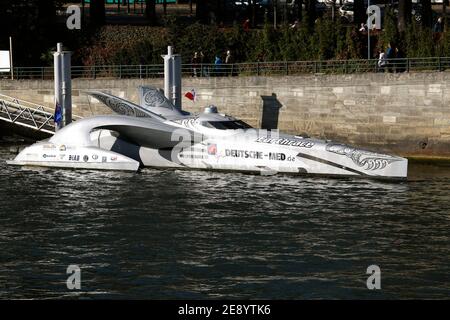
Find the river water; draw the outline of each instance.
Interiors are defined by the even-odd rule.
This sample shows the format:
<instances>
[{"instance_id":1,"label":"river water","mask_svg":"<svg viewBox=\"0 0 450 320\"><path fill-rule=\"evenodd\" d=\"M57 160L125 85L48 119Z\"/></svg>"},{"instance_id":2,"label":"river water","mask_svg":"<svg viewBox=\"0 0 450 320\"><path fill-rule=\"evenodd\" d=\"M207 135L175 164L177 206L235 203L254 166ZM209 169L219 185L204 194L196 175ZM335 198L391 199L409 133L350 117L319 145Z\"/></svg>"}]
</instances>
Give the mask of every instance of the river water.
<instances>
[{"instance_id":1,"label":"river water","mask_svg":"<svg viewBox=\"0 0 450 320\"><path fill-rule=\"evenodd\" d=\"M315 299L330 298L343 299L450 298L450 167L411 164L408 182L396 183L365 180L312 178L289 176L265 176L197 171L143 169L140 173L30 169L7 166L4 160L13 157L9 145L1 144L0 152L0 298L115 298L164 299L230 298ZM66 285L68 265L77 265L81 271L81 290L69 290ZM381 271L381 290L368 290L366 270L371 265L377 265Z\"/></svg>"}]
</instances>

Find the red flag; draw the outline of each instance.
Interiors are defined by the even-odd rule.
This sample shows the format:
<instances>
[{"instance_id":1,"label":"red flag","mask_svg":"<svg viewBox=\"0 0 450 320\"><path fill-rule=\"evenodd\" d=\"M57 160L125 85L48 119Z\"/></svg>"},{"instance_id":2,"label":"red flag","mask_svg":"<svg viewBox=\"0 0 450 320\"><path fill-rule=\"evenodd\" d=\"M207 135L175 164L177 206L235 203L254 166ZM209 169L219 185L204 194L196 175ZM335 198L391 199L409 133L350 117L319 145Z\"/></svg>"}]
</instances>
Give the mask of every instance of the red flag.
<instances>
[{"instance_id":1,"label":"red flag","mask_svg":"<svg viewBox=\"0 0 450 320\"><path fill-rule=\"evenodd\" d=\"M192 90L186 93L185 96L187 98L190 100L195 102L196 100L196 94L194 89L192 89Z\"/></svg>"}]
</instances>

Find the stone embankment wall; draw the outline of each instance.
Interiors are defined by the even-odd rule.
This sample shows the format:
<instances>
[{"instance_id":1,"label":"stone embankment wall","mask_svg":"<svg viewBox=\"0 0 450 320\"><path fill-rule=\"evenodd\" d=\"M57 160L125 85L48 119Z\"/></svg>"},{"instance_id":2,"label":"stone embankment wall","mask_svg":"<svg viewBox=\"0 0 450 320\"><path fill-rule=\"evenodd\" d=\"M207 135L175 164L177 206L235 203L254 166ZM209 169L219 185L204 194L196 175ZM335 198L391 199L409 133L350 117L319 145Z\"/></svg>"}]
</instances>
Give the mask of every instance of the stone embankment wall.
<instances>
[{"instance_id":1,"label":"stone embankment wall","mask_svg":"<svg viewBox=\"0 0 450 320\"><path fill-rule=\"evenodd\" d=\"M206 106L212 104L218 107L219 111L240 118L256 127L277 128L284 132L296 134L306 133L314 137L329 139L371 148L376 150L412 156L437 156L450 157L450 72L425 72L423 73L328 75L319 74L298 76L199 78L183 78L183 93L195 88L198 97L195 103L183 97L183 108L188 111L199 112ZM108 79L86 80L74 79L73 84L73 111L75 115L85 116L111 113L108 109L84 93L88 90L103 90L135 102L139 102L137 86L144 85L163 86L163 79L132 79L112 80ZM53 81L18 81L0 80L0 93L37 103L44 104L53 110Z\"/></svg>"}]
</instances>

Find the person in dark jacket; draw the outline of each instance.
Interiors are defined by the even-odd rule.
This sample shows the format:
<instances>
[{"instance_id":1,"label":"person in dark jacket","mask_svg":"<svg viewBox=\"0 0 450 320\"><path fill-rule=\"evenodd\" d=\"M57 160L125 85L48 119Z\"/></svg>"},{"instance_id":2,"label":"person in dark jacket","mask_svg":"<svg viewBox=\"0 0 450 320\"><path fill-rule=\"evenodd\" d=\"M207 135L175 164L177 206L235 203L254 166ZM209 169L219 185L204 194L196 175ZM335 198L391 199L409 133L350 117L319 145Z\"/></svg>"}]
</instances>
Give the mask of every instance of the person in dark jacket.
<instances>
[{"instance_id":1,"label":"person in dark jacket","mask_svg":"<svg viewBox=\"0 0 450 320\"><path fill-rule=\"evenodd\" d=\"M214 75L217 76L221 76L222 70L222 60L219 55L217 55L215 56L214 69Z\"/></svg>"},{"instance_id":2,"label":"person in dark jacket","mask_svg":"<svg viewBox=\"0 0 450 320\"><path fill-rule=\"evenodd\" d=\"M392 44L393 43L389 43L387 48L385 57L386 59L387 68L388 72L393 72L395 64L395 61L393 60L395 57L395 50Z\"/></svg>"},{"instance_id":3,"label":"person in dark jacket","mask_svg":"<svg viewBox=\"0 0 450 320\"><path fill-rule=\"evenodd\" d=\"M444 31L444 27L442 17L439 17L433 27L433 32L438 33L442 33Z\"/></svg>"}]
</instances>

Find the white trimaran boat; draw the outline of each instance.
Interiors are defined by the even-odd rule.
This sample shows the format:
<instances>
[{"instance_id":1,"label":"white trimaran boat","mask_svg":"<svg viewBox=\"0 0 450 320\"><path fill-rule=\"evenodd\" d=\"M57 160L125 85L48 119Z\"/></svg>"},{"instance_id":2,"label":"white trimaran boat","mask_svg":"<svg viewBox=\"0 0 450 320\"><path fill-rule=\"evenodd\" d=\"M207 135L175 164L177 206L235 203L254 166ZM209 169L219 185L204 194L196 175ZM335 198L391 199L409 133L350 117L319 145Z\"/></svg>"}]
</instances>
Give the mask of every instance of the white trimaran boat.
<instances>
[{"instance_id":1,"label":"white trimaran boat","mask_svg":"<svg viewBox=\"0 0 450 320\"><path fill-rule=\"evenodd\" d=\"M278 131L254 129L242 121L227 115L220 114L214 106L207 107L203 113L194 115L178 109L156 88L140 87L140 105L103 92L88 93L118 114L91 117L76 121L59 130L50 139L38 142L26 148L8 163L12 165L111 170L130 170L135 171L142 167L179 168L259 172L263 174L283 173L403 179L407 177L407 159L400 157L377 153L334 142L278 133Z\"/></svg>"}]
</instances>

